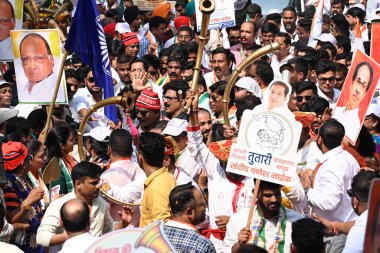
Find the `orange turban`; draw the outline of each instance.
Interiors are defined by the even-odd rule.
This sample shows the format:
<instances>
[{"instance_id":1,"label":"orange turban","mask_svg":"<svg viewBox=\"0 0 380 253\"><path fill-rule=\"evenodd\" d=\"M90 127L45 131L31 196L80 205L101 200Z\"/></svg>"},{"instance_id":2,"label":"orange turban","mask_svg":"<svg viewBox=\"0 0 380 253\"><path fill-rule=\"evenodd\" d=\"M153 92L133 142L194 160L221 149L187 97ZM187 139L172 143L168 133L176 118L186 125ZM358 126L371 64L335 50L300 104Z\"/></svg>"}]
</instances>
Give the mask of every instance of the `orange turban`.
<instances>
[{"instance_id":1,"label":"orange turban","mask_svg":"<svg viewBox=\"0 0 380 253\"><path fill-rule=\"evenodd\" d=\"M311 126L314 121L316 117L315 113L311 112L306 112L296 111L292 113L295 115L295 119L302 124L302 127L311 127Z\"/></svg>"},{"instance_id":2,"label":"orange turban","mask_svg":"<svg viewBox=\"0 0 380 253\"><path fill-rule=\"evenodd\" d=\"M159 16L165 18L168 16L171 11L171 4L167 2L166 3L158 5L153 9L153 13L152 16Z\"/></svg>"},{"instance_id":3,"label":"orange turban","mask_svg":"<svg viewBox=\"0 0 380 253\"><path fill-rule=\"evenodd\" d=\"M229 157L230 152L233 141L234 140L225 140L221 141L215 142L210 143L209 148L212 153L220 160L223 161L227 161Z\"/></svg>"}]
</instances>

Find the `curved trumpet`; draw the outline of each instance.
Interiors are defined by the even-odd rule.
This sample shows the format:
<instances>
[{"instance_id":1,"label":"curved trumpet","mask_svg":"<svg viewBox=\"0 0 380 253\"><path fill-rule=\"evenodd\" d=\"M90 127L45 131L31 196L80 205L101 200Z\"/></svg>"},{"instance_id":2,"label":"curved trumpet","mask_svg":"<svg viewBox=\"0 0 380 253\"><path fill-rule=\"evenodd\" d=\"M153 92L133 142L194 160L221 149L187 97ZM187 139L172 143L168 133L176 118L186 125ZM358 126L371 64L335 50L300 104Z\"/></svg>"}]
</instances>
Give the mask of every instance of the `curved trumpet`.
<instances>
[{"instance_id":1,"label":"curved trumpet","mask_svg":"<svg viewBox=\"0 0 380 253\"><path fill-rule=\"evenodd\" d=\"M78 133L78 150L81 161L83 161L87 158L85 156L84 149L83 136L85 127L92 113L101 108L110 105L115 104L120 105L128 110L132 110L134 106L135 101L135 97L132 92L128 92L127 95L123 96L113 97L105 99L99 102L92 106L84 116L81 122ZM108 194L103 186L98 190L100 190L101 194L110 201L117 204L133 206L137 206L140 204L129 203L121 201Z\"/></svg>"},{"instance_id":2,"label":"curved trumpet","mask_svg":"<svg viewBox=\"0 0 380 253\"><path fill-rule=\"evenodd\" d=\"M223 97L223 113L224 121L227 126L230 126L230 123L228 115L228 106L230 93L235 82L239 74L250 64L255 60L260 57L273 51L279 50L280 46L278 43L272 43L270 44L265 46L259 49L254 52L236 67L236 69L226 86Z\"/></svg>"},{"instance_id":3,"label":"curved trumpet","mask_svg":"<svg viewBox=\"0 0 380 253\"><path fill-rule=\"evenodd\" d=\"M215 8L215 1L213 0L200 0L199 6L200 10L202 13L202 22L201 31L199 37L200 42L199 42L197 54L196 62L193 75L191 89L193 92L197 88L200 72L201 63L203 54L207 31L210 19L210 16L213 12ZM191 100L189 100L183 109L184 112L187 112L189 109L191 104Z\"/></svg>"}]
</instances>

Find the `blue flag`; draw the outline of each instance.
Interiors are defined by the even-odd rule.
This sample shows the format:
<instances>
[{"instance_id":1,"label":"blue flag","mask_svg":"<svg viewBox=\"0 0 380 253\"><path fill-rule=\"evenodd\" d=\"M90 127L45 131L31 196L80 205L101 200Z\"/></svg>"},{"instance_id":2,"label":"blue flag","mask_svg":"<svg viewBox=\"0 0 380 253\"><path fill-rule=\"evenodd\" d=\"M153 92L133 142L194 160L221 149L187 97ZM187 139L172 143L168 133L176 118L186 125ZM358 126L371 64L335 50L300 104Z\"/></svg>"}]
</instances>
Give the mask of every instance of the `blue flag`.
<instances>
[{"instance_id":1,"label":"blue flag","mask_svg":"<svg viewBox=\"0 0 380 253\"><path fill-rule=\"evenodd\" d=\"M96 0L79 0L76 9L65 46L66 49L77 54L83 63L90 66L92 68L96 84L100 87L103 88L104 98L113 97L114 93L112 78L110 68L110 61L108 53L106 41L103 28L101 24L100 17L95 1ZM115 105L105 107L105 115L111 120L117 123L117 115Z\"/></svg>"}]
</instances>

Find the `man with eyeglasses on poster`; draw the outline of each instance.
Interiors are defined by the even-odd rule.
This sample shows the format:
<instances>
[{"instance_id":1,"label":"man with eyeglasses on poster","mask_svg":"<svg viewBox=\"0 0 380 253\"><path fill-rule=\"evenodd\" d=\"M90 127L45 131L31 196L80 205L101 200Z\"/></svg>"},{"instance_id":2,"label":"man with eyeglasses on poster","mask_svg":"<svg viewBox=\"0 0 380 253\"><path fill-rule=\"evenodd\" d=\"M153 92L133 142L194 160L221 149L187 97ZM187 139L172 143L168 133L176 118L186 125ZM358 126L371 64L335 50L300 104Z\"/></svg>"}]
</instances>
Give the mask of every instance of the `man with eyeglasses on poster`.
<instances>
[{"instance_id":1,"label":"man with eyeglasses on poster","mask_svg":"<svg viewBox=\"0 0 380 253\"><path fill-rule=\"evenodd\" d=\"M19 101L24 102L46 102L51 101L54 91L54 89L57 78L53 71L54 67L54 57L52 54L49 44L40 34L32 33L25 36L22 40L19 47L21 63L28 83L22 84L18 87L19 93ZM60 87L57 98L57 102L65 102L63 87Z\"/></svg>"},{"instance_id":2,"label":"man with eyeglasses on poster","mask_svg":"<svg viewBox=\"0 0 380 253\"><path fill-rule=\"evenodd\" d=\"M365 113L361 117L359 114L359 108L369 89L372 83L373 79L374 71L372 66L367 62L361 62L356 66L353 74L352 81L349 87L348 92L348 98L347 103L343 106L337 106L334 111L332 117L337 119L338 121L342 123L345 128L346 133L345 135L350 141L355 142L360 130L361 126ZM365 106L369 105L362 105Z\"/></svg>"},{"instance_id":3,"label":"man with eyeglasses on poster","mask_svg":"<svg viewBox=\"0 0 380 253\"><path fill-rule=\"evenodd\" d=\"M0 60L9 60L13 59L12 46L11 44L10 31L14 29L16 24L14 9L11 3L7 0L0 0Z\"/></svg>"}]
</instances>

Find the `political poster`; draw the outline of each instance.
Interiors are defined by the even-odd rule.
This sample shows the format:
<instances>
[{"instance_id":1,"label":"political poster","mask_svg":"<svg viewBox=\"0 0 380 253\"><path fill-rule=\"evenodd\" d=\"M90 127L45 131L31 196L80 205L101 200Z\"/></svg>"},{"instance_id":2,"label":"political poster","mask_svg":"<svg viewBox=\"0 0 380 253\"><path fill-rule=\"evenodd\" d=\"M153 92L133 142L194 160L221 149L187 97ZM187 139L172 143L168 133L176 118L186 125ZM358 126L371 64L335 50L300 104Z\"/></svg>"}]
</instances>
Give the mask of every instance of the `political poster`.
<instances>
[{"instance_id":1,"label":"political poster","mask_svg":"<svg viewBox=\"0 0 380 253\"><path fill-rule=\"evenodd\" d=\"M380 179L374 179L372 183L370 191L368 211L367 227L366 228L364 244L364 248L363 252L380 252L380 232L379 234L380 228Z\"/></svg>"},{"instance_id":2,"label":"political poster","mask_svg":"<svg viewBox=\"0 0 380 253\"><path fill-rule=\"evenodd\" d=\"M302 127L301 123L297 122L293 114L287 107L291 89L289 84L281 81L274 81L268 86L269 91L262 104L258 106L253 110L246 110L243 114L238 136L236 144L232 145L227 167L227 171L238 174L271 182L278 184L292 186L299 185L300 183L297 173L297 164L294 160L296 154Z\"/></svg>"},{"instance_id":3,"label":"political poster","mask_svg":"<svg viewBox=\"0 0 380 253\"><path fill-rule=\"evenodd\" d=\"M356 53L342 88L342 91L332 114L332 117L336 119L341 123L342 123L345 129L345 137L353 146L355 144L361 129L367 110L372 99L377 86L379 85L380 69L380 65L360 50L359 49Z\"/></svg>"},{"instance_id":4,"label":"political poster","mask_svg":"<svg viewBox=\"0 0 380 253\"><path fill-rule=\"evenodd\" d=\"M235 16L234 1L232 0L214 0L215 2L215 8L214 12L210 15L210 20L208 28L208 30L219 29L230 27L232 27L236 25ZM198 33L201 29L202 19L202 13L199 6L200 1L195 1L196 19Z\"/></svg>"},{"instance_id":5,"label":"political poster","mask_svg":"<svg viewBox=\"0 0 380 253\"><path fill-rule=\"evenodd\" d=\"M14 62L16 73L17 88L19 103L28 104L50 104L52 99L63 55L60 46L60 42L58 30L54 29L45 29L43 30L15 30L11 31L11 38L14 57ZM60 84L56 101L59 104L68 104L65 78L63 74Z\"/></svg>"},{"instance_id":6,"label":"political poster","mask_svg":"<svg viewBox=\"0 0 380 253\"><path fill-rule=\"evenodd\" d=\"M379 64L380 64L380 21L376 21L371 23L371 49L370 54L371 58ZM380 87L376 87L379 89Z\"/></svg>"},{"instance_id":7,"label":"political poster","mask_svg":"<svg viewBox=\"0 0 380 253\"><path fill-rule=\"evenodd\" d=\"M88 248L84 253L107 253L111 252L128 253L134 252L139 253L154 253L159 252L172 253L176 252L163 231L163 224L161 221L157 221L142 229L134 228L128 228L120 230L115 231L107 234L101 237Z\"/></svg>"},{"instance_id":8,"label":"political poster","mask_svg":"<svg viewBox=\"0 0 380 253\"><path fill-rule=\"evenodd\" d=\"M171 9L174 9L176 1L157 0L131 0L133 1L133 5L138 7L140 11L153 11L154 8L159 5L164 4L167 2L171 4Z\"/></svg>"},{"instance_id":9,"label":"political poster","mask_svg":"<svg viewBox=\"0 0 380 253\"><path fill-rule=\"evenodd\" d=\"M22 29L23 7L24 0L0 0L0 61L12 61L14 57L13 56L11 40L10 33L11 30L15 30Z\"/></svg>"}]
</instances>

